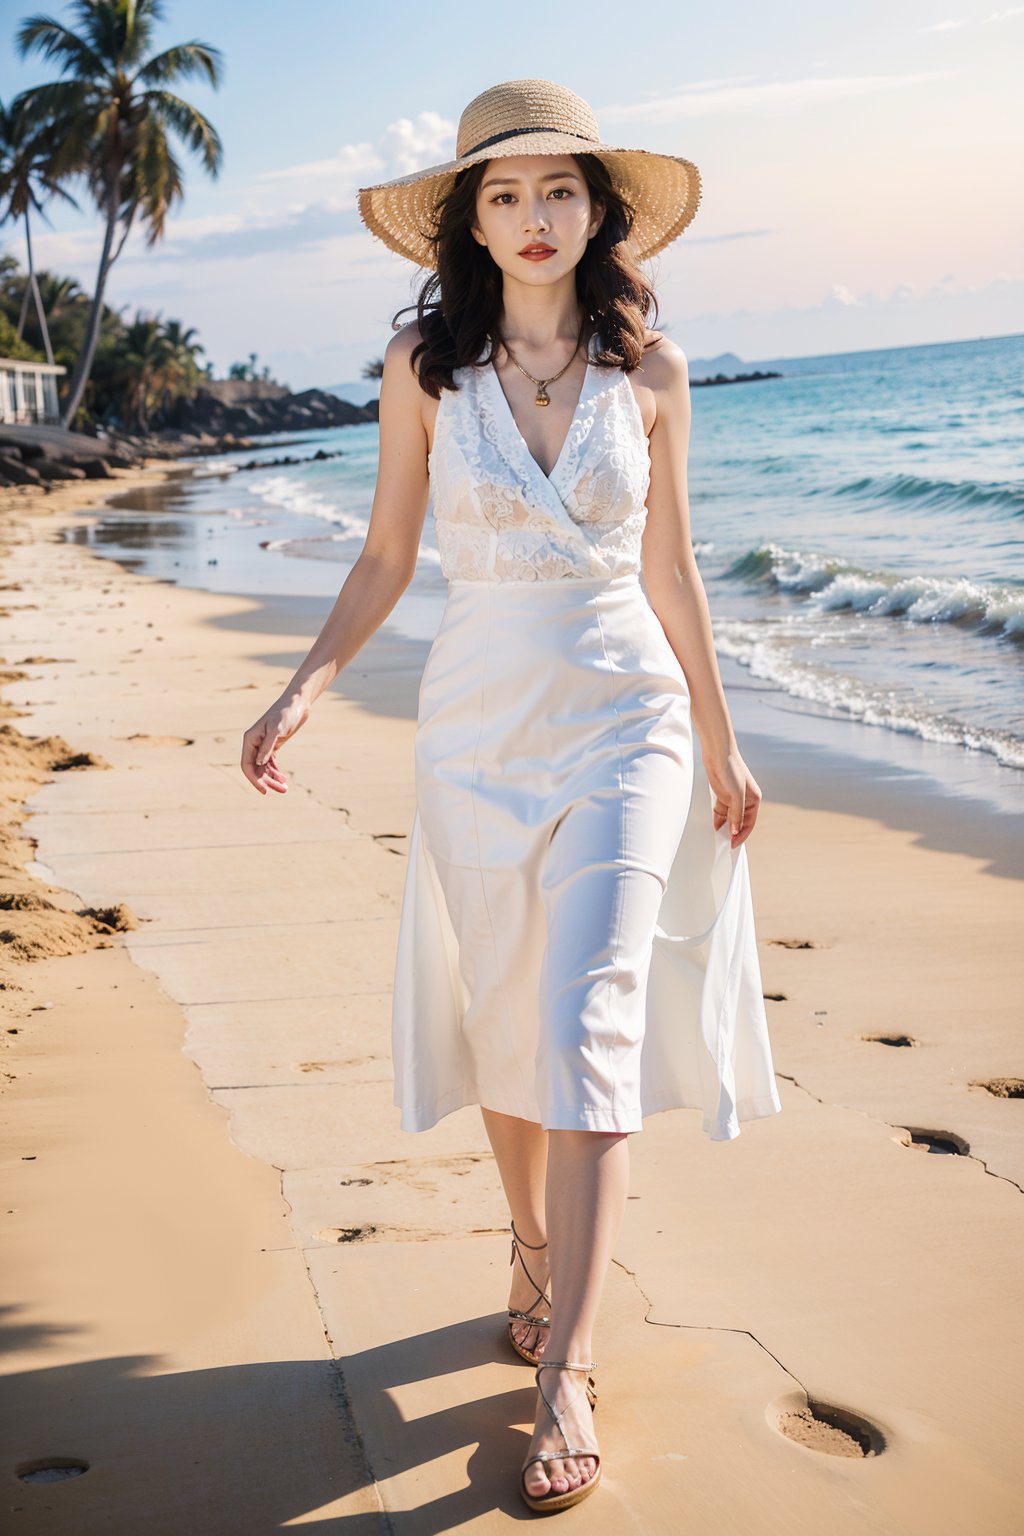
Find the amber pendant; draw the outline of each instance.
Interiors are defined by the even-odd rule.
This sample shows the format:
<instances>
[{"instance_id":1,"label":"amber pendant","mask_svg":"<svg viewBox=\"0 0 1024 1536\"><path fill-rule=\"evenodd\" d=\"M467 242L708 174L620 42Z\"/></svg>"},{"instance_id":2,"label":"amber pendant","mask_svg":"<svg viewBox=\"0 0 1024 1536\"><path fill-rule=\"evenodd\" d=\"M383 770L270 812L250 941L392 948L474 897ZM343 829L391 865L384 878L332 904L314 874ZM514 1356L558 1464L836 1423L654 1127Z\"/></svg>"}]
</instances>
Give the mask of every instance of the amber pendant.
<instances>
[{"instance_id":1,"label":"amber pendant","mask_svg":"<svg viewBox=\"0 0 1024 1536\"><path fill-rule=\"evenodd\" d=\"M541 385L535 397L535 405L540 406L548 406L550 403L550 398L544 385Z\"/></svg>"}]
</instances>

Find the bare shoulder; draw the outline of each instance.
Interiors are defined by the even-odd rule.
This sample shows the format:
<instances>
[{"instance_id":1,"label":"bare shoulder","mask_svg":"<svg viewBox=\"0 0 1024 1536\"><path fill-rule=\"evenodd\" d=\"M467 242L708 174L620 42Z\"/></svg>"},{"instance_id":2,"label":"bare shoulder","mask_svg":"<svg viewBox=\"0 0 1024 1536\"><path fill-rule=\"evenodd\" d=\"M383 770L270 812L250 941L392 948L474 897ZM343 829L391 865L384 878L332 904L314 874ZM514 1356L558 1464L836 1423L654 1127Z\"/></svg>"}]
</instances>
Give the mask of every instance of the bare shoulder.
<instances>
[{"instance_id":1,"label":"bare shoulder","mask_svg":"<svg viewBox=\"0 0 1024 1536\"><path fill-rule=\"evenodd\" d=\"M385 349L385 369L407 377L412 384L416 382L415 365L411 365L411 355L414 349L423 340L418 321L413 320L402 327L392 335Z\"/></svg>"},{"instance_id":2,"label":"bare shoulder","mask_svg":"<svg viewBox=\"0 0 1024 1536\"><path fill-rule=\"evenodd\" d=\"M425 353L412 362L412 353L423 339L418 321L414 319L392 335L385 349L383 377L381 383L381 412L390 414L393 405L401 417L417 422L417 430L421 432L427 454L431 451L438 403L420 387L419 370Z\"/></svg>"},{"instance_id":3,"label":"bare shoulder","mask_svg":"<svg viewBox=\"0 0 1024 1536\"><path fill-rule=\"evenodd\" d=\"M685 353L676 343L662 333L648 330L645 336L645 349L643 362L641 366L644 374L644 382L657 393L683 386L688 382L688 367Z\"/></svg>"},{"instance_id":4,"label":"bare shoulder","mask_svg":"<svg viewBox=\"0 0 1024 1536\"><path fill-rule=\"evenodd\" d=\"M659 332L647 329L645 333L645 348L642 363L628 376L640 409L645 433L650 438L659 413L674 385L678 393L686 395L688 388L688 375L685 355L677 344Z\"/></svg>"}]
</instances>

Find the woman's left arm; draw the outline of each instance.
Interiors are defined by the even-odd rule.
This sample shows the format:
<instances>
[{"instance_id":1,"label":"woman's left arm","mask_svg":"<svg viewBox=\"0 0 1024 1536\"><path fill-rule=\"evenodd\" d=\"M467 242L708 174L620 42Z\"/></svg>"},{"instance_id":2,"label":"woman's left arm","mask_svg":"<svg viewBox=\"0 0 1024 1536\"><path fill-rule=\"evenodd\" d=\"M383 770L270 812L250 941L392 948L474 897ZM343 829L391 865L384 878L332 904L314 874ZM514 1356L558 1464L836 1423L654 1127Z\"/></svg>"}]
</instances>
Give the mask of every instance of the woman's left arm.
<instances>
[{"instance_id":1,"label":"woman's left arm","mask_svg":"<svg viewBox=\"0 0 1024 1536\"><path fill-rule=\"evenodd\" d=\"M650 436L651 477L642 550L644 579L648 597L685 675L691 696L691 717L699 736L702 758L715 798L713 820L716 830L729 821L732 847L740 846L753 829L763 795L739 751L717 663L707 596L692 547L688 501L687 466L691 412L688 370L685 355L677 345L663 336L643 364L644 381L655 396L658 411Z\"/></svg>"}]
</instances>

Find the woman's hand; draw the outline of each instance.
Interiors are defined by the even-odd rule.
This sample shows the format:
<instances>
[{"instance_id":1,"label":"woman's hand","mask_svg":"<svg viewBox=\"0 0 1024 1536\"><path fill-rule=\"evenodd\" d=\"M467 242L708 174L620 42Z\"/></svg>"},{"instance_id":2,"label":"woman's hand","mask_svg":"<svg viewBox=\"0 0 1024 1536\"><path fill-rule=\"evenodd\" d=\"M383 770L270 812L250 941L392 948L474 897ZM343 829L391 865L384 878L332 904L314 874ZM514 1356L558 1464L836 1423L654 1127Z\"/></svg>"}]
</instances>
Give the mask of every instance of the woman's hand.
<instances>
[{"instance_id":1,"label":"woman's hand","mask_svg":"<svg viewBox=\"0 0 1024 1536\"><path fill-rule=\"evenodd\" d=\"M285 701L278 700L244 735L240 767L244 775L260 793L265 795L269 788L284 794L288 787L287 780L274 755L276 749L292 737L309 717L309 707L297 700Z\"/></svg>"},{"instance_id":2,"label":"woman's hand","mask_svg":"<svg viewBox=\"0 0 1024 1536\"><path fill-rule=\"evenodd\" d=\"M716 798L713 810L713 823L716 831L728 822L731 832L731 847L736 848L747 839L754 827L762 797L761 789L736 749L719 763L703 759L708 779Z\"/></svg>"}]
</instances>

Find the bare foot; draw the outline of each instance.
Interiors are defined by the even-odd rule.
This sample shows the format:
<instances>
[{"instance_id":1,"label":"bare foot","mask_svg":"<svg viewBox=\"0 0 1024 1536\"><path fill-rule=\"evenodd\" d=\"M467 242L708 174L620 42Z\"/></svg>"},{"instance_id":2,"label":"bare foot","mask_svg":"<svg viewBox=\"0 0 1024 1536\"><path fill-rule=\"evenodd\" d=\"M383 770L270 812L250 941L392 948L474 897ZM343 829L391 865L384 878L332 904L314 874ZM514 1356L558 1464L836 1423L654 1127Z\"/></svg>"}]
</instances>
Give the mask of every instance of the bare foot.
<instances>
[{"instance_id":1,"label":"bare foot","mask_svg":"<svg viewBox=\"0 0 1024 1536\"><path fill-rule=\"evenodd\" d=\"M586 1393L584 1372L550 1366L542 1372L541 1379L544 1394L555 1409L561 1413L561 1433L538 1391L535 1431L530 1443L529 1456L541 1450L564 1451L566 1444L599 1448L594 1433L592 1412ZM549 1492L559 1494L576 1488L594 1476L597 1470L597 1458L587 1455L577 1457L567 1456L530 1464L524 1475L525 1490L533 1497L542 1497Z\"/></svg>"}]
</instances>

